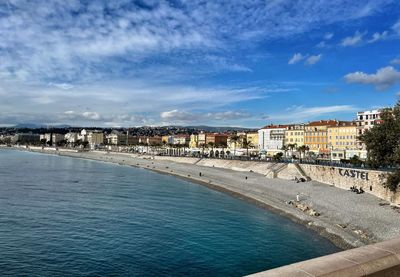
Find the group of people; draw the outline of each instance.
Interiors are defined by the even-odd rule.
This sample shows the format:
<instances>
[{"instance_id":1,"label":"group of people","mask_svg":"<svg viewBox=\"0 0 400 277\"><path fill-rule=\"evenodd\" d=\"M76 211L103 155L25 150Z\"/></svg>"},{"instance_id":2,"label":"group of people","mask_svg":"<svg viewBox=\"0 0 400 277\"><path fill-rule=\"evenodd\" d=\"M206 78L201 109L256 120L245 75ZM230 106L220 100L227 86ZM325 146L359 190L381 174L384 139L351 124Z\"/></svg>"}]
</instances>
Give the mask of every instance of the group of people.
<instances>
[{"instance_id":1,"label":"group of people","mask_svg":"<svg viewBox=\"0 0 400 277\"><path fill-rule=\"evenodd\" d=\"M352 186L351 188L350 186L350 191L354 192L358 194L360 194L364 193L364 191L362 187L359 188L359 190L356 186Z\"/></svg>"},{"instance_id":2,"label":"group of people","mask_svg":"<svg viewBox=\"0 0 400 277\"><path fill-rule=\"evenodd\" d=\"M294 180L296 183L302 182L306 182L306 179L302 177L300 178L295 177Z\"/></svg>"}]
</instances>

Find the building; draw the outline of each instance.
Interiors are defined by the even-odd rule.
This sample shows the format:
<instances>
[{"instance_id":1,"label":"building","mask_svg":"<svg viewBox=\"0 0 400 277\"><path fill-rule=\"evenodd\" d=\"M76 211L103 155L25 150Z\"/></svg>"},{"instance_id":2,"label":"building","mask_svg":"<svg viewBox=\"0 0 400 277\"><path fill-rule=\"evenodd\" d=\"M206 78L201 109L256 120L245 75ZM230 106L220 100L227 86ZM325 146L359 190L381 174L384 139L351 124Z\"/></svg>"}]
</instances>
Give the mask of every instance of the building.
<instances>
[{"instance_id":1,"label":"building","mask_svg":"<svg viewBox=\"0 0 400 277\"><path fill-rule=\"evenodd\" d=\"M189 147L192 148L197 148L199 146L198 141L198 135L196 134L191 134L190 136Z\"/></svg>"},{"instance_id":2,"label":"building","mask_svg":"<svg viewBox=\"0 0 400 277\"><path fill-rule=\"evenodd\" d=\"M198 134L198 147L202 147L206 145L206 142L207 134L203 132L202 132Z\"/></svg>"},{"instance_id":3,"label":"building","mask_svg":"<svg viewBox=\"0 0 400 277\"><path fill-rule=\"evenodd\" d=\"M250 132L246 134L246 139L251 148L258 148L259 140L259 136L258 132Z\"/></svg>"},{"instance_id":4,"label":"building","mask_svg":"<svg viewBox=\"0 0 400 277\"><path fill-rule=\"evenodd\" d=\"M276 153L281 152L281 150L284 144L285 134L286 130L288 130L288 126L286 125L267 125L259 130L258 132L259 142L259 149L262 150L267 151L267 155L271 154L272 155Z\"/></svg>"},{"instance_id":5,"label":"building","mask_svg":"<svg viewBox=\"0 0 400 277\"><path fill-rule=\"evenodd\" d=\"M153 145L153 146L157 145L161 145L162 143L162 137L160 136L154 136L152 137L147 137L147 144L149 145Z\"/></svg>"},{"instance_id":6,"label":"building","mask_svg":"<svg viewBox=\"0 0 400 277\"><path fill-rule=\"evenodd\" d=\"M167 136L162 136L162 143L165 144L173 144L174 142L174 137L170 135L165 135Z\"/></svg>"},{"instance_id":7,"label":"building","mask_svg":"<svg viewBox=\"0 0 400 277\"><path fill-rule=\"evenodd\" d=\"M316 154L324 155L328 155L330 152L330 146L328 140L328 128L336 126L339 122L336 120L319 120L321 121L316 121L308 123L305 127L304 134L304 144L308 147L310 151Z\"/></svg>"},{"instance_id":8,"label":"building","mask_svg":"<svg viewBox=\"0 0 400 277\"><path fill-rule=\"evenodd\" d=\"M40 141L44 141L46 143L50 142L52 139L52 134L50 133L44 133L46 134L41 134L40 137Z\"/></svg>"},{"instance_id":9,"label":"building","mask_svg":"<svg viewBox=\"0 0 400 277\"><path fill-rule=\"evenodd\" d=\"M355 121L338 121L336 125L328 127L328 147L331 151L331 160L337 160L350 158L349 154L355 152L349 150L357 150L357 125Z\"/></svg>"},{"instance_id":10,"label":"building","mask_svg":"<svg viewBox=\"0 0 400 277\"><path fill-rule=\"evenodd\" d=\"M80 133L79 135L78 133L78 140L80 140L82 142L86 142L87 140L87 131L84 129L82 129Z\"/></svg>"},{"instance_id":11,"label":"building","mask_svg":"<svg viewBox=\"0 0 400 277\"><path fill-rule=\"evenodd\" d=\"M304 125L302 124L297 124L293 125L289 125L287 130L285 130L285 139L284 143L286 146L289 145L295 145L298 147L303 146L304 144Z\"/></svg>"},{"instance_id":12,"label":"building","mask_svg":"<svg viewBox=\"0 0 400 277\"><path fill-rule=\"evenodd\" d=\"M108 135L106 137L107 144L116 145L136 145L140 142L138 138L130 135L128 135L125 133L120 132L116 131L113 131Z\"/></svg>"},{"instance_id":13,"label":"building","mask_svg":"<svg viewBox=\"0 0 400 277\"><path fill-rule=\"evenodd\" d=\"M190 138L189 135L185 134L179 134L181 135L177 135L173 136L173 144L176 145L188 145L189 143Z\"/></svg>"},{"instance_id":14,"label":"building","mask_svg":"<svg viewBox=\"0 0 400 277\"><path fill-rule=\"evenodd\" d=\"M98 132L94 131L93 132L89 132L87 135L87 140L90 145L91 148L93 148L97 146L103 145L104 143L104 135L102 132Z\"/></svg>"},{"instance_id":15,"label":"building","mask_svg":"<svg viewBox=\"0 0 400 277\"><path fill-rule=\"evenodd\" d=\"M15 144L19 143L24 144L39 144L40 142L40 135L36 134L28 133L17 133L12 137L11 142Z\"/></svg>"},{"instance_id":16,"label":"building","mask_svg":"<svg viewBox=\"0 0 400 277\"><path fill-rule=\"evenodd\" d=\"M64 135L62 134L53 133L51 137L52 137L52 144L55 145L56 145L63 142L64 140Z\"/></svg>"},{"instance_id":17,"label":"building","mask_svg":"<svg viewBox=\"0 0 400 277\"><path fill-rule=\"evenodd\" d=\"M376 109L378 110L373 110L357 112L357 136L360 136L365 133L365 131L370 129L381 121L381 119L380 115L382 110L380 109ZM359 149L365 149L365 145L360 141L358 139L357 143Z\"/></svg>"},{"instance_id":18,"label":"building","mask_svg":"<svg viewBox=\"0 0 400 277\"><path fill-rule=\"evenodd\" d=\"M212 133L208 133L210 134L207 134L205 138L206 138L205 144L208 145L211 143L216 147L227 147L228 134Z\"/></svg>"},{"instance_id":19,"label":"building","mask_svg":"<svg viewBox=\"0 0 400 277\"><path fill-rule=\"evenodd\" d=\"M64 139L65 139L67 143L73 144L77 142L78 138L78 133L72 132L70 132L64 135Z\"/></svg>"}]
</instances>

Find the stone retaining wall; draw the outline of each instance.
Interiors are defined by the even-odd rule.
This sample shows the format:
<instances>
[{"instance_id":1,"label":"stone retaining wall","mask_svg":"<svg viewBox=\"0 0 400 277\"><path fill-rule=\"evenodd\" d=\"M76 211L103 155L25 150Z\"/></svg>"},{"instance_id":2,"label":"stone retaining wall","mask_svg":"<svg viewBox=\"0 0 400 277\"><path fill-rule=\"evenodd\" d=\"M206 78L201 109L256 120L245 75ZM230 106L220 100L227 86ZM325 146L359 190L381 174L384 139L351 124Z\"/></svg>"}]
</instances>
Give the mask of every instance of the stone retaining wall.
<instances>
[{"instance_id":1,"label":"stone retaining wall","mask_svg":"<svg viewBox=\"0 0 400 277\"><path fill-rule=\"evenodd\" d=\"M400 204L400 193L393 193L388 189L383 187L387 176L386 172L372 170L354 169L326 166L301 164L300 166L307 175L313 180L323 183L336 186L337 187L348 190L350 187L355 186L358 188L362 187L365 192L372 194L378 197L396 204Z\"/></svg>"}]
</instances>

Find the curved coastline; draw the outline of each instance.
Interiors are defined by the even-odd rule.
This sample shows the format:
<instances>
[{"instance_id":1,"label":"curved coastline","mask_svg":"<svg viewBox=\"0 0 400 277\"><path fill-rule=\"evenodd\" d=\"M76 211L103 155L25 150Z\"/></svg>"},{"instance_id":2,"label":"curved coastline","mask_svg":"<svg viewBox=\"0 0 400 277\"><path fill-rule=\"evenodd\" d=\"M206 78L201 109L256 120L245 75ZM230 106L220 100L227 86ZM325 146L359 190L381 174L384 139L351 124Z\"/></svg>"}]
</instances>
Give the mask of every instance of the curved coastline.
<instances>
[{"instance_id":1,"label":"curved coastline","mask_svg":"<svg viewBox=\"0 0 400 277\"><path fill-rule=\"evenodd\" d=\"M289 218L296 223L304 225L311 230L328 239L341 249L349 249L388 239L385 237L381 238L374 235L381 230L368 229L369 237L363 236L363 233L356 233L360 229L348 228L344 228L339 224L337 219L328 214L327 210L322 210L322 216L318 217L308 215L290 205L286 204L286 202L295 198L296 192L289 189L295 183L287 180L271 179L267 179L264 175L252 172L237 171L233 170L202 166L191 163L185 163L173 161L170 159L159 159L149 156L141 156L133 154L99 152L101 151L79 152L29 149L34 152L86 159L104 162L108 162L145 169L148 169L158 173L172 175L193 182L203 185L214 190L220 191L253 204L260 207ZM324 194L348 193L346 191L316 182L307 182L302 186L308 186L312 189L320 190ZM274 188L282 188L287 186L284 191L290 190L284 195L279 191L274 191ZM380 200L372 198L376 206ZM324 208L316 205L317 212ZM394 212L396 211L388 210L384 212ZM29 150L27 149L22 149L16 148L19 150ZM203 173L199 177L199 172ZM331 206L327 205L328 210Z\"/></svg>"}]
</instances>

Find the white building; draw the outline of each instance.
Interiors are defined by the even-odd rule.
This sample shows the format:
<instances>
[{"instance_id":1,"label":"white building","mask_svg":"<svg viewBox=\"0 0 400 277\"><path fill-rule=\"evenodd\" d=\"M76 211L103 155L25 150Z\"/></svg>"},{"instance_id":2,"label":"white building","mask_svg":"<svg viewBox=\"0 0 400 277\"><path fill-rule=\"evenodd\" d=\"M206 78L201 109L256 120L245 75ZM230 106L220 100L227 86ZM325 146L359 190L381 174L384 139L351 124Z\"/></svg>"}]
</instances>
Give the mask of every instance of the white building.
<instances>
[{"instance_id":1,"label":"white building","mask_svg":"<svg viewBox=\"0 0 400 277\"><path fill-rule=\"evenodd\" d=\"M82 129L80 133L79 135L78 133L78 140L82 140L80 141L85 142L87 141L87 131L84 129Z\"/></svg>"},{"instance_id":2,"label":"white building","mask_svg":"<svg viewBox=\"0 0 400 277\"><path fill-rule=\"evenodd\" d=\"M265 151L274 153L281 152L280 149L281 150L284 144L285 136L285 132L288 128L288 126L284 125L269 125L262 128L258 131L259 139L259 149Z\"/></svg>"},{"instance_id":3,"label":"white building","mask_svg":"<svg viewBox=\"0 0 400 277\"><path fill-rule=\"evenodd\" d=\"M72 144L77 142L78 138L78 133L72 132L68 132L70 133L65 134L64 139L68 142L66 143L70 143Z\"/></svg>"},{"instance_id":4,"label":"white building","mask_svg":"<svg viewBox=\"0 0 400 277\"><path fill-rule=\"evenodd\" d=\"M370 129L375 126L375 125L380 123L381 119L380 116L381 110L377 109L379 110L373 110L358 112L357 115L357 121L356 119L357 125L357 135L359 136L365 133L365 131ZM362 142L358 141L358 146L360 149L364 149L365 147Z\"/></svg>"},{"instance_id":5,"label":"white building","mask_svg":"<svg viewBox=\"0 0 400 277\"><path fill-rule=\"evenodd\" d=\"M46 143L51 141L51 138L52 134L50 133L44 133L46 134L41 134L40 136L40 140L45 140Z\"/></svg>"},{"instance_id":6,"label":"white building","mask_svg":"<svg viewBox=\"0 0 400 277\"><path fill-rule=\"evenodd\" d=\"M173 136L173 144L176 145L185 145L189 143L190 137L187 135L177 135Z\"/></svg>"}]
</instances>

